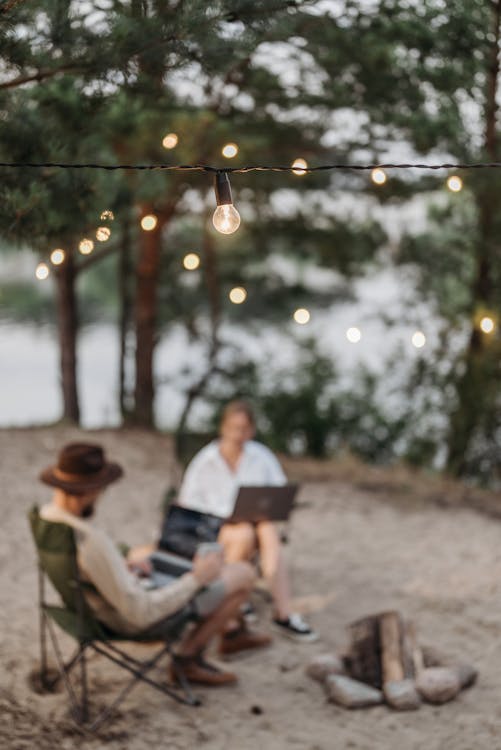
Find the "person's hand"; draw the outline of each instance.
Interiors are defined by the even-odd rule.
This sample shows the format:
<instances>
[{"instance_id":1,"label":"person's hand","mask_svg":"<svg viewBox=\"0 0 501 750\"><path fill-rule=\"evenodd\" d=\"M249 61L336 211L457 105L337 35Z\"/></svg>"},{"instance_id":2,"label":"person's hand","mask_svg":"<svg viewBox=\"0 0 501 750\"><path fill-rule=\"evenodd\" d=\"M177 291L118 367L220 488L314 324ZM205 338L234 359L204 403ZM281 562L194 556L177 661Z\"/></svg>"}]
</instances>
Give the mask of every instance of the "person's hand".
<instances>
[{"instance_id":1,"label":"person's hand","mask_svg":"<svg viewBox=\"0 0 501 750\"><path fill-rule=\"evenodd\" d=\"M192 572L200 586L204 586L218 578L221 572L223 564L223 552L215 551L201 556L197 553L193 560Z\"/></svg>"},{"instance_id":2,"label":"person's hand","mask_svg":"<svg viewBox=\"0 0 501 750\"><path fill-rule=\"evenodd\" d=\"M139 577L149 577L153 570L151 562L147 557L146 559L130 560L127 563L129 570L133 573Z\"/></svg>"}]
</instances>

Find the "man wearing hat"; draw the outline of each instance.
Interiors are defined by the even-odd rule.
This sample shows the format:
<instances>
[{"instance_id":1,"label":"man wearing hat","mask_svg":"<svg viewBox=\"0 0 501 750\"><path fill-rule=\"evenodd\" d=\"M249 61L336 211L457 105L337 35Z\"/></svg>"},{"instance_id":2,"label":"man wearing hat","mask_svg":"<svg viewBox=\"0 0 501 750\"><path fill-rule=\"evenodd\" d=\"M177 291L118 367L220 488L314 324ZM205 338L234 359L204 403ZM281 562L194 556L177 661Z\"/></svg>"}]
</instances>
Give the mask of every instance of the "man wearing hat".
<instances>
[{"instance_id":1,"label":"man wearing hat","mask_svg":"<svg viewBox=\"0 0 501 750\"><path fill-rule=\"evenodd\" d=\"M95 590L85 591L86 601L97 619L119 634L128 635L149 631L161 636L163 623L186 606L191 606L197 617L197 624L184 638L178 649L178 656L182 658L185 675L190 681L208 685L228 684L236 681L236 675L208 663L203 657L204 649L213 636L222 633L222 640L238 638L235 650L266 645L270 639L264 635L243 630L237 616L243 602L247 600L254 583L254 570L245 562L223 564L222 554L216 552L194 557L192 570L163 588L145 590L107 534L91 522L97 502L104 489L123 475L123 469L116 463L106 461L102 446L85 443L73 443L65 446L60 452L57 465L51 466L40 473L40 480L54 488L53 500L41 508L40 516L47 521L67 524L74 529L77 547L77 563L82 580L91 583ZM203 588L203 596L198 595Z\"/></svg>"}]
</instances>

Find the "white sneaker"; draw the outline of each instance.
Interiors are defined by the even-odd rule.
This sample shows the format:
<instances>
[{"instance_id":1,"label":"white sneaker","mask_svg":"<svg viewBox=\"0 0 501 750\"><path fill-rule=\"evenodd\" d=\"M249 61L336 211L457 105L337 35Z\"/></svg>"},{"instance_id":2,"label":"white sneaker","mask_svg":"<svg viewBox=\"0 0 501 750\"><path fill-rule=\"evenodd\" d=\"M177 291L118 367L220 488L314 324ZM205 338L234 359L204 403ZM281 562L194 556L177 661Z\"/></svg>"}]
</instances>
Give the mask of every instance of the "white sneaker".
<instances>
[{"instance_id":1,"label":"white sneaker","mask_svg":"<svg viewBox=\"0 0 501 750\"><path fill-rule=\"evenodd\" d=\"M278 618L273 619L272 624L274 630L281 633L285 636L300 642L313 642L318 639L318 635L304 620L299 614L294 613L284 620L276 619Z\"/></svg>"}]
</instances>

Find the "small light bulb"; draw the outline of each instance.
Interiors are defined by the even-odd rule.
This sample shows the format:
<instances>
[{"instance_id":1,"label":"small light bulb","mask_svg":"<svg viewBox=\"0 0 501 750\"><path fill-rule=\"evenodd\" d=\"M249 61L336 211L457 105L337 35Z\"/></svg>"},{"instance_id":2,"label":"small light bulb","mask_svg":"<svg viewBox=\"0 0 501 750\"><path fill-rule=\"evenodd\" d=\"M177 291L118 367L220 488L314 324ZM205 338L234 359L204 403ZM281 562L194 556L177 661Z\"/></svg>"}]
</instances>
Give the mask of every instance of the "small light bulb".
<instances>
[{"instance_id":1,"label":"small light bulb","mask_svg":"<svg viewBox=\"0 0 501 750\"><path fill-rule=\"evenodd\" d=\"M240 227L240 216L236 208L231 204L227 204L225 205L217 206L213 215L213 224L216 230L224 234L232 234Z\"/></svg>"},{"instance_id":2,"label":"small light bulb","mask_svg":"<svg viewBox=\"0 0 501 750\"><path fill-rule=\"evenodd\" d=\"M350 327L346 332L346 336L348 340L352 343L358 343L360 340L362 335L360 329L356 327Z\"/></svg>"},{"instance_id":3,"label":"small light bulb","mask_svg":"<svg viewBox=\"0 0 501 750\"><path fill-rule=\"evenodd\" d=\"M103 221L113 221L114 219L114 215L112 211L110 210L105 210L101 213L100 218Z\"/></svg>"},{"instance_id":4,"label":"small light bulb","mask_svg":"<svg viewBox=\"0 0 501 750\"><path fill-rule=\"evenodd\" d=\"M169 133L163 138L162 143L162 144L165 149L172 149L176 147L178 143L178 138L177 134L173 133Z\"/></svg>"},{"instance_id":5,"label":"small light bulb","mask_svg":"<svg viewBox=\"0 0 501 750\"><path fill-rule=\"evenodd\" d=\"M84 255L88 255L89 254L93 251L94 247L94 242L90 239L84 238L79 244L79 252Z\"/></svg>"},{"instance_id":6,"label":"small light bulb","mask_svg":"<svg viewBox=\"0 0 501 750\"><path fill-rule=\"evenodd\" d=\"M64 261L65 257L65 253L64 250L60 249L56 249L51 252L50 259L53 265L61 265Z\"/></svg>"},{"instance_id":7,"label":"small light bulb","mask_svg":"<svg viewBox=\"0 0 501 750\"><path fill-rule=\"evenodd\" d=\"M183 260L183 265L185 269L190 270L194 270L198 268L200 264L200 257L195 253L188 253Z\"/></svg>"},{"instance_id":8,"label":"small light bulb","mask_svg":"<svg viewBox=\"0 0 501 750\"><path fill-rule=\"evenodd\" d=\"M374 183L378 185L382 185L386 182L387 178L386 174L383 169L379 168L374 168L371 173L371 178Z\"/></svg>"},{"instance_id":9,"label":"small light bulb","mask_svg":"<svg viewBox=\"0 0 501 750\"><path fill-rule=\"evenodd\" d=\"M295 175L304 175L308 173L304 170L308 167L307 161L301 158L296 158L292 164L292 170Z\"/></svg>"},{"instance_id":10,"label":"small light bulb","mask_svg":"<svg viewBox=\"0 0 501 750\"><path fill-rule=\"evenodd\" d=\"M216 172L214 185L217 205L213 215L213 224L216 230L224 234L232 234L240 227L240 215L233 205L230 182L227 172Z\"/></svg>"},{"instance_id":11,"label":"small light bulb","mask_svg":"<svg viewBox=\"0 0 501 750\"><path fill-rule=\"evenodd\" d=\"M450 191L455 192L460 192L463 186L463 182L461 178L457 175L453 175L448 178L447 182L447 186Z\"/></svg>"},{"instance_id":12,"label":"small light bulb","mask_svg":"<svg viewBox=\"0 0 501 750\"><path fill-rule=\"evenodd\" d=\"M234 143L228 143L223 147L222 151L222 155L227 158L231 158L235 157L238 153L238 146Z\"/></svg>"},{"instance_id":13,"label":"small light bulb","mask_svg":"<svg viewBox=\"0 0 501 750\"><path fill-rule=\"evenodd\" d=\"M481 330L485 333L492 333L495 327L494 321L492 318L488 316L484 316L481 320L480 322L480 326Z\"/></svg>"},{"instance_id":14,"label":"small light bulb","mask_svg":"<svg viewBox=\"0 0 501 750\"><path fill-rule=\"evenodd\" d=\"M96 239L100 242L105 242L110 238L111 234L111 230L107 227L99 227L96 232Z\"/></svg>"},{"instance_id":15,"label":"small light bulb","mask_svg":"<svg viewBox=\"0 0 501 750\"><path fill-rule=\"evenodd\" d=\"M242 287L234 287L229 293L229 298L232 303L237 304L241 304L247 299L247 294L246 290Z\"/></svg>"},{"instance_id":16,"label":"small light bulb","mask_svg":"<svg viewBox=\"0 0 501 750\"><path fill-rule=\"evenodd\" d=\"M142 229L146 231L150 231L154 230L157 225L158 221L157 217L151 213L150 215L146 215L142 217L141 221L141 225Z\"/></svg>"},{"instance_id":17,"label":"small light bulb","mask_svg":"<svg viewBox=\"0 0 501 750\"><path fill-rule=\"evenodd\" d=\"M35 272L35 275L38 280L44 280L48 278L49 274L50 273L49 268L46 263L42 262L37 265Z\"/></svg>"},{"instance_id":18,"label":"small light bulb","mask_svg":"<svg viewBox=\"0 0 501 750\"><path fill-rule=\"evenodd\" d=\"M417 348L421 348L425 346L426 342L426 338L424 334L420 331L416 331L413 335L411 340L414 347Z\"/></svg>"},{"instance_id":19,"label":"small light bulb","mask_svg":"<svg viewBox=\"0 0 501 750\"><path fill-rule=\"evenodd\" d=\"M310 313L307 309L303 308L298 308L294 313L293 317L296 323L301 324L299 325L304 325L308 323L310 319Z\"/></svg>"}]
</instances>

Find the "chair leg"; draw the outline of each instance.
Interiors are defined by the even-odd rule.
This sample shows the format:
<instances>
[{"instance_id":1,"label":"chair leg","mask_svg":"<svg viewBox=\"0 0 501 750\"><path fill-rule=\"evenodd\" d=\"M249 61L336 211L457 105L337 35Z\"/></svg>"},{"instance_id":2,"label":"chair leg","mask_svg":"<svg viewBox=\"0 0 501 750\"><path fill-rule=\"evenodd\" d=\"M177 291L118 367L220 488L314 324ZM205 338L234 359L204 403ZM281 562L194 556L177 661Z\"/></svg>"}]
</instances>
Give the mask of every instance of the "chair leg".
<instances>
[{"instance_id":1,"label":"chair leg","mask_svg":"<svg viewBox=\"0 0 501 750\"><path fill-rule=\"evenodd\" d=\"M81 717L82 723L87 722L89 717L88 704L88 694L87 671L87 662L86 645L81 643L79 654L80 654L80 666L81 688Z\"/></svg>"}]
</instances>

